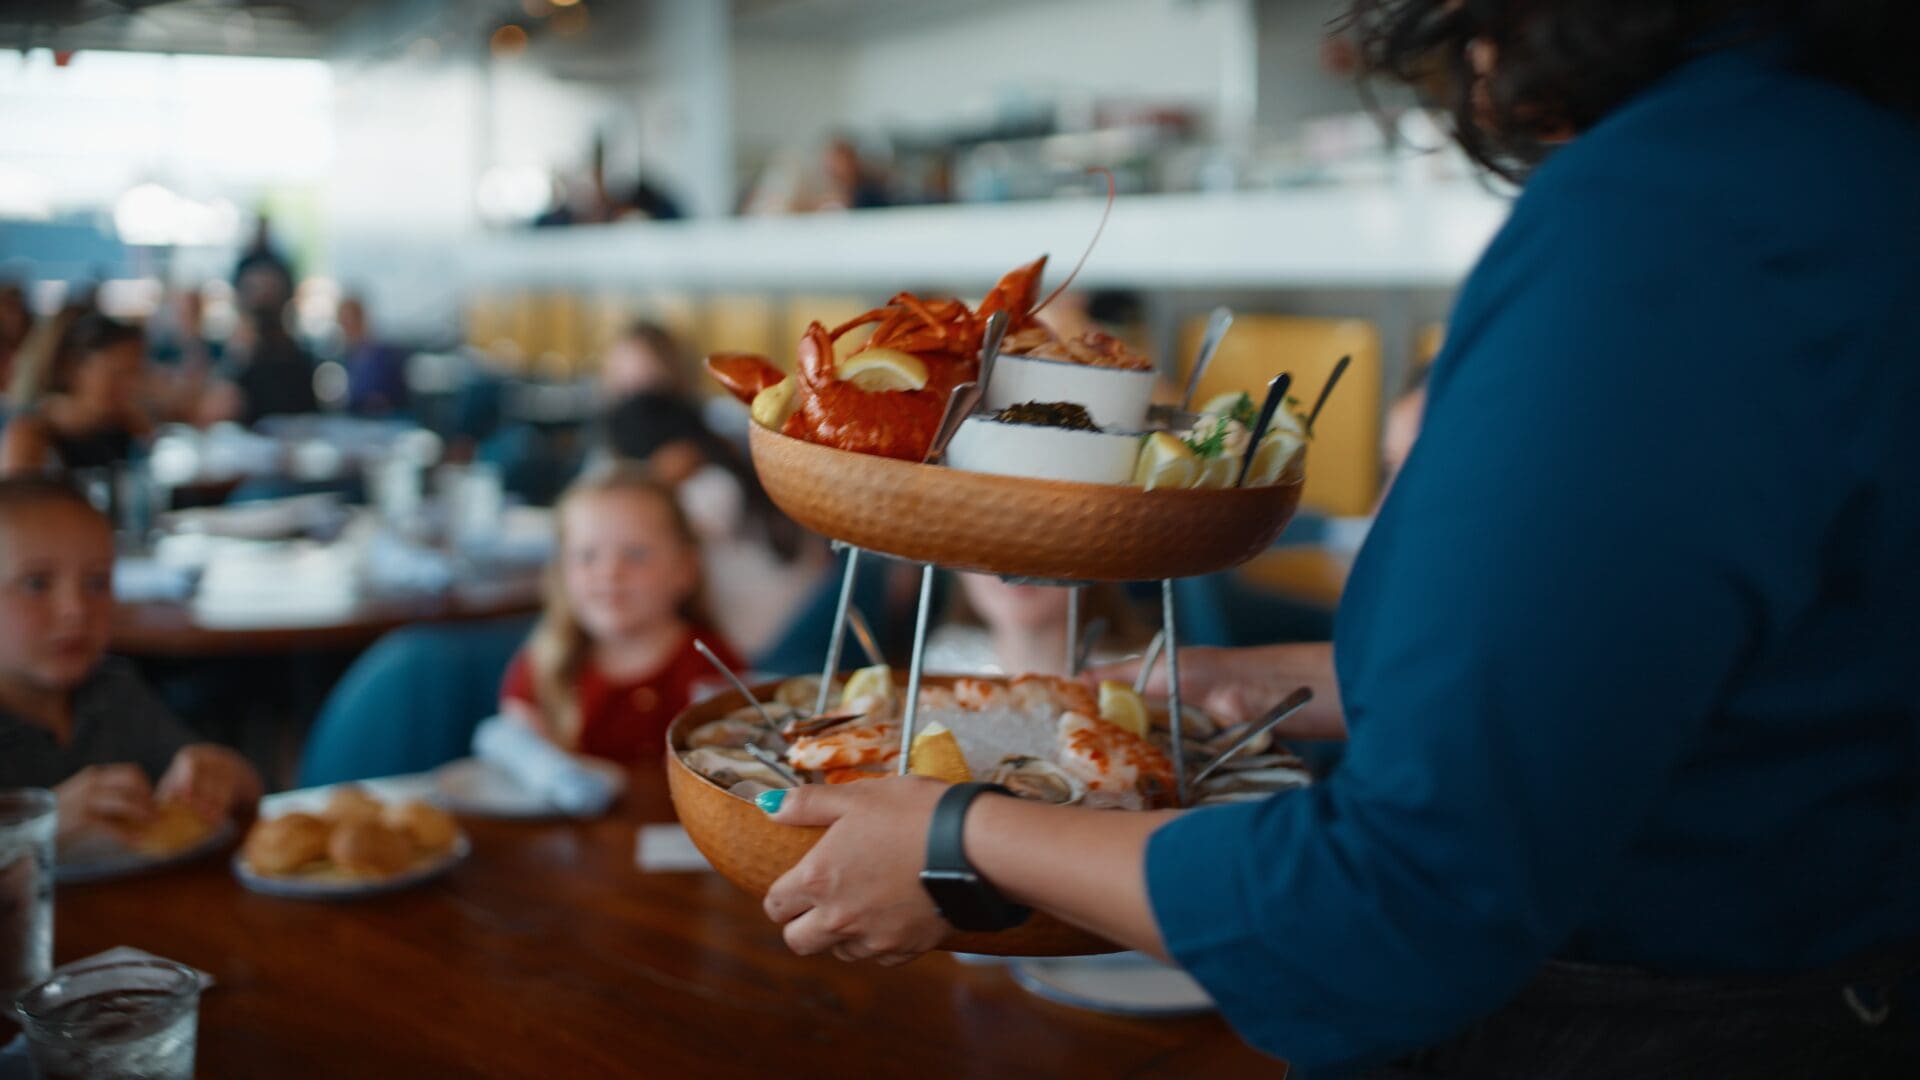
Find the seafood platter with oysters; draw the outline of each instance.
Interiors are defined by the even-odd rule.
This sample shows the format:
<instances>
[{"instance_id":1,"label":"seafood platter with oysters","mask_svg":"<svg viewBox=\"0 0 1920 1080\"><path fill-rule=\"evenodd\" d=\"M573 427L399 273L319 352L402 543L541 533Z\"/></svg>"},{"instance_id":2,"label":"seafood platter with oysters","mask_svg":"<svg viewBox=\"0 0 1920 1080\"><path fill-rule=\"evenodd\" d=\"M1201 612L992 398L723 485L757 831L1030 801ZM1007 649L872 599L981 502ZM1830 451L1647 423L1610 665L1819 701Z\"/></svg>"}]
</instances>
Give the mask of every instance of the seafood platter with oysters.
<instances>
[{"instance_id":1,"label":"seafood platter with oysters","mask_svg":"<svg viewBox=\"0 0 1920 1080\"><path fill-rule=\"evenodd\" d=\"M1313 417L1295 414L1286 373L1276 372L1262 401L1231 393L1194 408L1153 406L1154 363L1099 331L1063 337L1037 317L1065 283L1041 300L1045 256L1007 273L978 304L899 293L885 305L831 329L816 321L800 337L792 374L756 354L713 353L707 369L752 411L751 456L765 490L787 515L846 550L845 576L821 674L747 687L693 706L670 727L669 790L691 839L726 878L759 895L802 857L821 831L774 824L751 800L767 788L849 783L896 774L997 781L1027 799L1125 812L1257 799L1311 782L1300 760L1272 743L1271 728L1311 699L1303 687L1255 723L1226 728L1180 699L1175 579L1230 569L1264 550L1288 524L1300 496ZM923 662L937 567L1068 588L1068 655L1080 655L1079 587L1092 582L1159 581L1162 624L1136 686L1037 676L989 679L927 674ZM905 679L879 662L838 679L855 573L869 554L919 566L919 606ZM1061 955L1112 950L1111 944L1041 916L1011 931L954 935L945 948L1007 955ZM1187 398L1232 316L1221 309L1196 360ZM1168 699L1150 705L1139 690L1164 652Z\"/></svg>"}]
</instances>

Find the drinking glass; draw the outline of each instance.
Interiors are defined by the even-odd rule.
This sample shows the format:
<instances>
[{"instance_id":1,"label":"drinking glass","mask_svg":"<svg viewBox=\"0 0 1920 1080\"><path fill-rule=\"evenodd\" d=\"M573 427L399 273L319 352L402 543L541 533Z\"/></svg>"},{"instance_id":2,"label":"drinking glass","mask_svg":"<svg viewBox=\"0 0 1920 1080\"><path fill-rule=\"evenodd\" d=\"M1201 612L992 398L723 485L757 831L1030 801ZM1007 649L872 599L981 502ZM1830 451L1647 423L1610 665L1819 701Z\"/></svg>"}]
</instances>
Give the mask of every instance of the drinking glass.
<instances>
[{"instance_id":1,"label":"drinking glass","mask_svg":"<svg viewBox=\"0 0 1920 1080\"><path fill-rule=\"evenodd\" d=\"M0 791L0 1001L10 1000L13 994L47 977L51 962L53 908L52 903L56 799L50 790L34 788Z\"/></svg>"},{"instance_id":2,"label":"drinking glass","mask_svg":"<svg viewBox=\"0 0 1920 1080\"><path fill-rule=\"evenodd\" d=\"M498 540L505 508L504 484L500 471L492 465L480 463L441 466L436 477L442 497L448 536L456 550L480 549Z\"/></svg>"},{"instance_id":3,"label":"drinking glass","mask_svg":"<svg viewBox=\"0 0 1920 1080\"><path fill-rule=\"evenodd\" d=\"M198 1001L205 982L196 970L168 960L142 959L72 965L33 986L15 999L14 1010L26 1032L29 1056L41 1080L192 1080L197 1040Z\"/></svg>"}]
</instances>

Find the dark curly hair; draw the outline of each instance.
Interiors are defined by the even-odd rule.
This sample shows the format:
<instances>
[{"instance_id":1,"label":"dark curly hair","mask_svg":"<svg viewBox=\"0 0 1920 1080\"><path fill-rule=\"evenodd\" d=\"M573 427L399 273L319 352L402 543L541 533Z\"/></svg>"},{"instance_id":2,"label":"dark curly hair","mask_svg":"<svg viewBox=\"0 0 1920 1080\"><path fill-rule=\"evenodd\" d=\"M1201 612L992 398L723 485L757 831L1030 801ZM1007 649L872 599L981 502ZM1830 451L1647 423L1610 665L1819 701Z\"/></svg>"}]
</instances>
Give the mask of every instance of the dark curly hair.
<instances>
[{"instance_id":1,"label":"dark curly hair","mask_svg":"<svg viewBox=\"0 0 1920 1080\"><path fill-rule=\"evenodd\" d=\"M1557 136L1582 131L1673 69L1698 55L1739 42L1782 34L1796 42L1803 68L1894 107L1920 116L1920 64L1912 54L1920 33L1920 3L1915 0L1356 0L1340 25L1358 38L1366 74L1404 80L1451 113L1455 136L1473 159L1502 176L1519 181L1549 153ZM1489 78L1477 79L1470 54L1476 43L1491 47L1496 58Z\"/></svg>"}]
</instances>

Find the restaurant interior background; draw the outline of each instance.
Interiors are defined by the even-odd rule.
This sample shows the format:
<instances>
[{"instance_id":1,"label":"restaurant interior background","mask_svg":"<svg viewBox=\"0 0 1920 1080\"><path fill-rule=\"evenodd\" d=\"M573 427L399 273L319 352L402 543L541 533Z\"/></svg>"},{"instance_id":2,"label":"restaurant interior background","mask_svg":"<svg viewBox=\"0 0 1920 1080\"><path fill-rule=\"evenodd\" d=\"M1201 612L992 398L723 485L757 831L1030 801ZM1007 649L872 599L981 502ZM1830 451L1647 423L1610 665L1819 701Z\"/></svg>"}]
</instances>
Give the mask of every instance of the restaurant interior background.
<instances>
[{"instance_id":1,"label":"restaurant interior background","mask_svg":"<svg viewBox=\"0 0 1920 1080\"><path fill-rule=\"evenodd\" d=\"M1133 954L1129 970L986 966L943 958L877 971L790 955L753 894L725 883L658 755L667 741L643 726L622 755L515 724L541 612L587 646L559 565L556 497L606 455L645 459L694 518L712 624L687 614L680 641L735 645L739 670L790 676L886 661L912 679L931 608L928 671L1064 674L1145 651L1154 626L1183 646L1326 640L1347 570L1389 476L1401 403L1438 347L1451 296L1508 208L1408 97L1362 99L1352 43L1327 33L1342 0L25 0L0 6L0 470L11 479L61 465L116 531L106 635L87 661L85 693L115 680L129 703L98 723L137 732L177 714L184 748L146 769L161 804L132 851L39 842L36 876L1 875L0 930L41 952L0 985L129 944L214 974L199 1027L204 1075L335 1075L344 1060L432 1074L605 1075L644 1061L663 1072L892 1073L1254 1075L1275 1066L1229 1032L1196 982ZM780 518L748 465L749 414L700 369L710 350L758 351L789 367L807 323L838 324L902 291L977 300L1008 271L1048 254L1051 290L1093 244L1071 287L1045 313L1066 338L1105 329L1157 366L1160 400L1176 401L1212 312L1236 314L1194 404L1292 372L1297 413L1341 370L1297 489L1298 418L1266 443L1244 423L1249 491L1261 509L1207 533L1271 526L1233 551L1256 552L1302 502L1276 546L1232 571L1087 588L1088 618L1052 587L996 613L970 592L1002 583L839 553ZM595 698L601 713L690 726L727 686L698 658ZM1288 755L1250 754L1210 789L1241 800L1306 778ZM1157 981L1154 1022L1104 1015L1140 1007L1047 986L1046 978L1134 979ZM166 790L181 764L227 776L230 810L180 812ZM746 748L721 754L720 808L780 834L731 774ZM6 765L78 746L20 724ZM173 1065L138 1075L191 1073L193 1022L167 1020ZM1212 730L1206 773L1272 725ZM63 527L43 491L22 534L53 548ZM58 768L62 826L97 771ZM600 676L592 653L565 669L580 702ZM1064 926L1042 953L1087 951L1092 938ZM1105 444L1146 460L1131 429Z\"/></svg>"},{"instance_id":2,"label":"restaurant interior background","mask_svg":"<svg viewBox=\"0 0 1920 1080\"><path fill-rule=\"evenodd\" d=\"M214 351L236 329L235 268L266 221L269 247L298 280L288 324L318 365L313 386L324 414L349 411L341 357L368 338L406 358L407 427L257 429L168 427L153 446L150 476L179 511L209 483L227 503L316 493L385 456L496 469L511 507L545 506L571 475L603 401L600 357L636 318L654 321L680 339L689 387L716 396L694 361L712 348L757 350L785 361L809 319L834 323L902 289L976 297L1011 267L1048 252L1057 282L1099 226L1109 171L1119 198L1065 305L1134 342L1176 385L1209 309L1225 303L1240 316L1220 363L1251 390L1284 365L1310 386L1338 354L1354 354L1355 369L1322 430L1303 515L1272 553L1224 584L1229 600L1277 598L1323 627L1384 478L1379 446L1390 405L1437 346L1452 290L1506 212L1505 196L1473 175L1427 114L1391 97L1372 112L1354 86L1352 47L1326 34L1336 0L634 0L287 0L34 0L0 9L0 269L43 317L80 297L145 326L157 357L193 315ZM282 622L310 629L382 589L408 595L461 584L460 575L401 547L281 557L244 572L238 559L199 565L190 580L124 559L116 645L161 679L216 662L235 666L212 703L172 686L173 702L198 723L240 725L235 712L299 716L294 733L233 732L290 778L298 732L371 634L444 609L403 603L349 635L300 639L334 648L261 686L255 661ZM1222 616L1214 640L1271 640L1281 624ZM299 527L326 536L332 509L296 501ZM347 340L338 311L354 297L370 328ZM713 422L743 436L744 414L719 403ZM486 518L513 547L510 513Z\"/></svg>"}]
</instances>

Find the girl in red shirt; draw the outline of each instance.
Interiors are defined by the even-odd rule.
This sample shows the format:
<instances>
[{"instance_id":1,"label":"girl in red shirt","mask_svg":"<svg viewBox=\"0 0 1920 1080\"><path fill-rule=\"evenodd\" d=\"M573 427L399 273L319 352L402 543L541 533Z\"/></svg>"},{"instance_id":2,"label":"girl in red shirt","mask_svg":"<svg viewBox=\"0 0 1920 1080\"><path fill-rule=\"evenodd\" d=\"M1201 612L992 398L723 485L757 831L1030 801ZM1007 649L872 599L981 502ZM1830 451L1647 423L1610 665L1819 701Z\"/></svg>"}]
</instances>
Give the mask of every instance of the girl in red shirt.
<instances>
[{"instance_id":1,"label":"girl in red shirt","mask_svg":"<svg viewBox=\"0 0 1920 1080\"><path fill-rule=\"evenodd\" d=\"M731 647L708 628L703 602L702 570L696 540L674 497L638 464L615 464L592 472L571 486L557 505L558 538L555 561L548 567L545 610L528 641L511 662L502 687L502 710L566 749L627 764L663 753L667 724L688 704L695 687L718 676L693 645L701 639L736 671L742 667Z\"/></svg>"}]
</instances>

